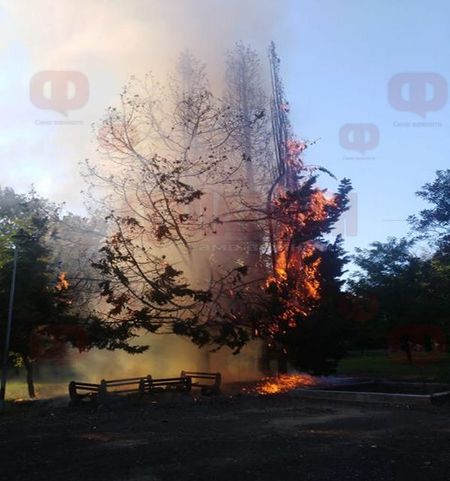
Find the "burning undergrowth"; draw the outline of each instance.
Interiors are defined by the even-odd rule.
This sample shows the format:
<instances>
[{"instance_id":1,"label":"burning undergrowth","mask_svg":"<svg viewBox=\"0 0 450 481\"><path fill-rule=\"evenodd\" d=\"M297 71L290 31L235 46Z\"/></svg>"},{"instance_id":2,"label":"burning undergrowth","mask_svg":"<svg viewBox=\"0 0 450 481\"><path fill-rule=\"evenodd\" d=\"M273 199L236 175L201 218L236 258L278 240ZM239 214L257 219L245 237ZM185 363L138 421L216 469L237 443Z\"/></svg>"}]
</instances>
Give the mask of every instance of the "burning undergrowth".
<instances>
[{"instance_id":1,"label":"burning undergrowth","mask_svg":"<svg viewBox=\"0 0 450 481\"><path fill-rule=\"evenodd\" d=\"M302 388L312 388L338 386L347 384L353 381L351 378L344 378L333 376L315 376L305 373L298 373L294 374L281 374L277 376L272 376L266 377L255 383L251 386L242 387L242 392L247 394L270 395L281 394Z\"/></svg>"},{"instance_id":2,"label":"burning undergrowth","mask_svg":"<svg viewBox=\"0 0 450 481\"><path fill-rule=\"evenodd\" d=\"M244 388L244 391L265 395L275 394L279 394L287 392L297 388L316 385L320 382L311 375L305 374L282 374L282 375L264 378L256 384L256 386L249 390Z\"/></svg>"}]
</instances>

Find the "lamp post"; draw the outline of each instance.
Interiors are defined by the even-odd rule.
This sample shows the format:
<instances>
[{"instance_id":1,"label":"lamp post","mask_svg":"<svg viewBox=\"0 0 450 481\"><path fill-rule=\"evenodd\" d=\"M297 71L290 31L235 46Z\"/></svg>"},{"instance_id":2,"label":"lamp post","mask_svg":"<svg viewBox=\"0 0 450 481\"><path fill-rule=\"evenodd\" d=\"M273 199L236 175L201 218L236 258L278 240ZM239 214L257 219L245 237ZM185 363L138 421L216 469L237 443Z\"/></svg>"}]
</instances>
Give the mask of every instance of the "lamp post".
<instances>
[{"instance_id":1,"label":"lamp post","mask_svg":"<svg viewBox=\"0 0 450 481\"><path fill-rule=\"evenodd\" d=\"M4 410L5 402L5 398L7 377L8 357L13 315L14 297L15 293L16 279L18 255L18 248L17 243L14 247L13 269L11 283L8 312L7 324L3 356L2 371L1 376L0 399L0 412Z\"/></svg>"}]
</instances>

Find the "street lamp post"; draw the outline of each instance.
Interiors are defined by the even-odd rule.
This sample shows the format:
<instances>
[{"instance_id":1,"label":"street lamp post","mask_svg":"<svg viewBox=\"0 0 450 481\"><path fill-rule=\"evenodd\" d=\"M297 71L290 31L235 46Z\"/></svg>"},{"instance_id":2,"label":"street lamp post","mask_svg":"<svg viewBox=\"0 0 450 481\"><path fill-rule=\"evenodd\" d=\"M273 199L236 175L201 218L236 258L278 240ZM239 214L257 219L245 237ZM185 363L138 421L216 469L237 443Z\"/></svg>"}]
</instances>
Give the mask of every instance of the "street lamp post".
<instances>
[{"instance_id":1,"label":"street lamp post","mask_svg":"<svg viewBox=\"0 0 450 481\"><path fill-rule=\"evenodd\" d=\"M15 293L16 279L18 255L18 248L15 244L14 250L13 269L12 273L10 293L7 324L3 356L2 371L1 376L0 399L0 411L4 411L5 401L6 386L7 378L8 358L13 315L14 297Z\"/></svg>"}]
</instances>

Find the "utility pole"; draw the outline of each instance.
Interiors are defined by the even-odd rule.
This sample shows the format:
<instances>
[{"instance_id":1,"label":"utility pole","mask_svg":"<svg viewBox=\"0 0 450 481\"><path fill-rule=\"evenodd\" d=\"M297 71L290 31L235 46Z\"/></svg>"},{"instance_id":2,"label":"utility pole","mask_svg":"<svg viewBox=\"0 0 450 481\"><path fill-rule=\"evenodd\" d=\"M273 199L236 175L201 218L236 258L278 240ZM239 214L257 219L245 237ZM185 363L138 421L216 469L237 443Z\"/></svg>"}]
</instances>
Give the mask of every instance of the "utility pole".
<instances>
[{"instance_id":1,"label":"utility pole","mask_svg":"<svg viewBox=\"0 0 450 481\"><path fill-rule=\"evenodd\" d=\"M296 176L291 167L288 161L289 155L288 148L288 144L294 137L288 115L289 111L289 105L286 99L280 72L280 60L276 52L275 45L272 41L269 48L269 56L272 90L271 108L272 128L276 161L275 176L278 180L278 184L283 186L286 190L295 190L296 186Z\"/></svg>"},{"instance_id":2,"label":"utility pole","mask_svg":"<svg viewBox=\"0 0 450 481\"><path fill-rule=\"evenodd\" d=\"M0 412L4 411L5 403L6 385L7 379L8 357L13 315L14 298L15 294L16 279L18 255L18 247L16 244L14 247L13 269L12 273L10 293L7 324L3 357L1 380L0 395Z\"/></svg>"},{"instance_id":3,"label":"utility pole","mask_svg":"<svg viewBox=\"0 0 450 481\"><path fill-rule=\"evenodd\" d=\"M268 195L268 207L270 210L275 196L282 192L295 191L298 187L297 171L290 161L289 142L293 141L294 137L288 114L289 112L289 105L286 99L282 80L280 72L280 59L277 54L274 42L271 42L269 49L269 57L272 89L271 110L272 130L275 154L275 165L273 169L273 183ZM280 254L280 247L277 241L281 237L276 227L269 219L269 232L273 274L276 275L276 265L277 259ZM288 374L288 361L284 350L280 344L276 348L278 368L278 374ZM287 246L282 247L286 252Z\"/></svg>"}]
</instances>

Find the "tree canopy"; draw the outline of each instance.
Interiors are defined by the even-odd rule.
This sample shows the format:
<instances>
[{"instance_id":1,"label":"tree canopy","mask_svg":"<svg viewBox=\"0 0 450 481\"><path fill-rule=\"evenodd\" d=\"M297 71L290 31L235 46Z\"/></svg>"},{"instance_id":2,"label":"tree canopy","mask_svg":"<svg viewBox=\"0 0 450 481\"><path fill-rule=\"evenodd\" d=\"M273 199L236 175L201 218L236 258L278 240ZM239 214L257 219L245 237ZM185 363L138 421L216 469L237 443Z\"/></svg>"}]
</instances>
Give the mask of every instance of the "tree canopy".
<instances>
[{"instance_id":1,"label":"tree canopy","mask_svg":"<svg viewBox=\"0 0 450 481\"><path fill-rule=\"evenodd\" d=\"M334 193L319 188L319 175L324 169L304 165L303 153L312 143L296 140L289 123L284 95L281 89L271 110L279 115L284 133L279 137L272 132L268 100L263 88L259 58L251 49L239 44L227 54L224 98L212 93L203 65L186 52L182 55L175 74L165 88L146 78L144 82L135 79L124 89L118 106L109 108L99 127L100 144L98 156L87 161L85 173L94 200L110 213L108 217L112 231L101 251L101 258L94 264L104 279L101 284L104 303L96 314L110 322L130 326L133 331L170 332L187 336L199 346L209 345L213 348L227 346L238 352L250 339L263 338L283 353L287 329L298 325L319 308L323 285L332 280L326 278L325 259L334 255L336 266L341 265L343 252L336 244L324 240L347 207L350 181L343 179ZM286 144L281 150L285 155L276 168L274 145L278 141ZM334 277L338 288L341 270L337 268Z\"/></svg>"},{"instance_id":2,"label":"tree canopy","mask_svg":"<svg viewBox=\"0 0 450 481\"><path fill-rule=\"evenodd\" d=\"M121 348L140 353L141 348L130 345L133 336L128 326L115 326L101 320L92 313L92 296L87 287L97 284L100 279L90 279L84 266L92 261L86 254L86 244L80 243L81 225L86 232L94 222L61 214L61 208L41 197L33 190L26 194L17 194L11 188L0 189L0 312L1 326L6 326L13 265L14 249L18 252L16 286L13 310L13 324L10 342L10 355L15 363L26 367L30 395L34 397L33 366L36 360L45 361L55 356L65 357L67 347L71 346L84 351L95 346L110 349ZM5 330L0 331L1 350L4 345ZM74 230L70 236L62 237L65 229Z\"/></svg>"}]
</instances>

